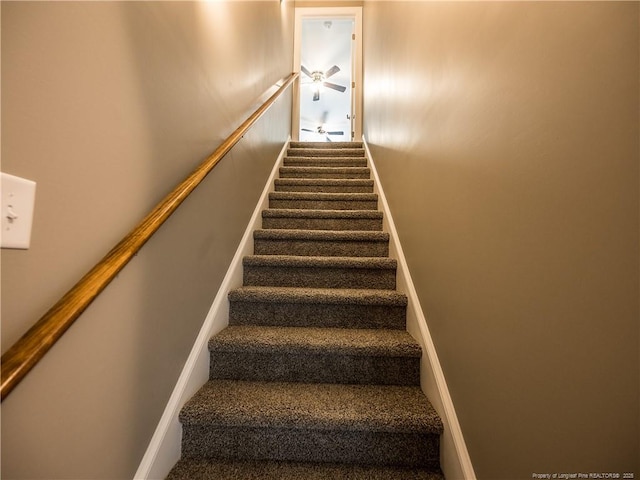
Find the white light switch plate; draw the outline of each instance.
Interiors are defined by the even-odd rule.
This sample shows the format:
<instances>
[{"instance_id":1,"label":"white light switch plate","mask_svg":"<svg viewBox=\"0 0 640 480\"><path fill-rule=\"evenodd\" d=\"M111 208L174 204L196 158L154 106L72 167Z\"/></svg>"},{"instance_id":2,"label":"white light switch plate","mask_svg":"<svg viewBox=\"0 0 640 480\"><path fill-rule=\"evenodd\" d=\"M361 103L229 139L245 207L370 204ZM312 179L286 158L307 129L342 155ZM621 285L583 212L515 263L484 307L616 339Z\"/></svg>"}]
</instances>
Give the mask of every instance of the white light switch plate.
<instances>
[{"instance_id":1,"label":"white light switch plate","mask_svg":"<svg viewBox=\"0 0 640 480\"><path fill-rule=\"evenodd\" d=\"M2 248L29 249L30 241L35 200L36 182L4 173L0 173L1 221L0 242Z\"/></svg>"}]
</instances>

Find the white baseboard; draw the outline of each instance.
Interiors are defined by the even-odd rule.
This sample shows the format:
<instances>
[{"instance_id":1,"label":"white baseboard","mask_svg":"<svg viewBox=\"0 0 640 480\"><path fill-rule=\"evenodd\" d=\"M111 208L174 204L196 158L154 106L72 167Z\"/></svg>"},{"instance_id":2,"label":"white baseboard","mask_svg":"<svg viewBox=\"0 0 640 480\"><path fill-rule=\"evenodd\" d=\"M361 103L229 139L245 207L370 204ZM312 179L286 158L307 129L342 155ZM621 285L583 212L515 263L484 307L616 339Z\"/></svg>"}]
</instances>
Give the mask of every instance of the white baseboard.
<instances>
[{"instance_id":1,"label":"white baseboard","mask_svg":"<svg viewBox=\"0 0 640 480\"><path fill-rule=\"evenodd\" d=\"M476 476L470 459L456 413L432 338L414 286L393 220L372 156L365 138L363 140L366 154L370 164L375 186L384 215L384 230L390 234L390 256L398 261L397 278L397 289L408 296L407 319L407 329L423 348L421 368L421 387L442 419L444 426L444 432L441 439L441 467L447 480L476 480Z\"/></svg>"},{"instance_id":2,"label":"white baseboard","mask_svg":"<svg viewBox=\"0 0 640 480\"><path fill-rule=\"evenodd\" d=\"M273 189L273 185L290 140L290 137L284 145L274 166L236 252L201 329L163 414L134 477L135 480L164 479L180 457L182 430L178 417L181 408L208 380L210 359L208 347L209 339L228 325L229 306L227 296L230 290L242 285L242 257L253 254L253 231L261 226L261 211L268 207L268 193Z\"/></svg>"}]
</instances>

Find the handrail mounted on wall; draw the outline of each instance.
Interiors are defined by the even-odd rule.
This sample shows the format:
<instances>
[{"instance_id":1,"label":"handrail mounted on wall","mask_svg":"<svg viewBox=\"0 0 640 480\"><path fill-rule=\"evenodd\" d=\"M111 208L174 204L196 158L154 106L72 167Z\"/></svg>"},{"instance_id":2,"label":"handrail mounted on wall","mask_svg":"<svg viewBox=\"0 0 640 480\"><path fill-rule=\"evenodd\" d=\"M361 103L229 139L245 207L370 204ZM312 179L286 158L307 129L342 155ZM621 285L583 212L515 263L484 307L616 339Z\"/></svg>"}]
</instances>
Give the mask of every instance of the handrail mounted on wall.
<instances>
[{"instance_id":1,"label":"handrail mounted on wall","mask_svg":"<svg viewBox=\"0 0 640 480\"><path fill-rule=\"evenodd\" d=\"M276 92L270 97L252 114L207 158L186 178L176 187L128 234L13 345L1 358L1 373L0 396L3 401L15 387L61 337L92 302L106 287L190 194L204 179L250 128L269 108L277 99L299 76L299 72L294 72L284 80Z\"/></svg>"}]
</instances>

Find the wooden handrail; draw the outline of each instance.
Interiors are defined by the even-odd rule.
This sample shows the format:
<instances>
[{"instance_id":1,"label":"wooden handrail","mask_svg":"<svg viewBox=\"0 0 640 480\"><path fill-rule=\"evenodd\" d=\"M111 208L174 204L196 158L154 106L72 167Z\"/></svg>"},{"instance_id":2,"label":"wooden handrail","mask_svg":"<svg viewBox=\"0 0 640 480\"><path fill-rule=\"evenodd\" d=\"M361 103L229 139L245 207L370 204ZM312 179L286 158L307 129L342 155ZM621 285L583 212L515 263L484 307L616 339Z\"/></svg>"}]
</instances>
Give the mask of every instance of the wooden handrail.
<instances>
[{"instance_id":1,"label":"wooden handrail","mask_svg":"<svg viewBox=\"0 0 640 480\"><path fill-rule=\"evenodd\" d=\"M206 159L185 179L175 188L125 237L42 317L1 357L1 375L0 396L3 401L15 387L38 362L93 301L189 195L276 100L298 77L300 73L294 72L284 80L282 85Z\"/></svg>"}]
</instances>

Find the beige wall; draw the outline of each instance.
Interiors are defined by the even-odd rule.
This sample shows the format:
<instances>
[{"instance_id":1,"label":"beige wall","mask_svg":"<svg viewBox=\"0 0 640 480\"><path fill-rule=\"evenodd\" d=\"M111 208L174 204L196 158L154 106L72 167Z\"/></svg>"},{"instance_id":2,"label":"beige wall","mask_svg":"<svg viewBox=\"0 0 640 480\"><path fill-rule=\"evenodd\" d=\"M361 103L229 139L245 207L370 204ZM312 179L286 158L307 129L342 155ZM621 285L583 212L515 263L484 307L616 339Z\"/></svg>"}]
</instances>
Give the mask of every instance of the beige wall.
<instances>
[{"instance_id":1,"label":"beige wall","mask_svg":"<svg viewBox=\"0 0 640 480\"><path fill-rule=\"evenodd\" d=\"M639 478L639 399L638 312L639 220L639 3L631 2L366 2L364 10L365 62L365 135L370 143L416 286L428 320L475 469L480 479L526 479L534 473L568 473L633 472Z\"/></svg>"},{"instance_id":2,"label":"beige wall","mask_svg":"<svg viewBox=\"0 0 640 480\"><path fill-rule=\"evenodd\" d=\"M2 250L2 348L3 352L63 293L143 217L145 213L202 160L252 111L259 96L292 69L293 3L264 2L2 2L2 171L37 181L37 196L31 250L23 251ZM205 317L277 155L289 133L290 98L288 94L264 117L70 330L66 336L2 404L2 479L117 479L132 478L200 326Z\"/></svg>"}]
</instances>

